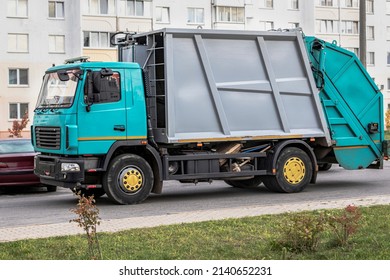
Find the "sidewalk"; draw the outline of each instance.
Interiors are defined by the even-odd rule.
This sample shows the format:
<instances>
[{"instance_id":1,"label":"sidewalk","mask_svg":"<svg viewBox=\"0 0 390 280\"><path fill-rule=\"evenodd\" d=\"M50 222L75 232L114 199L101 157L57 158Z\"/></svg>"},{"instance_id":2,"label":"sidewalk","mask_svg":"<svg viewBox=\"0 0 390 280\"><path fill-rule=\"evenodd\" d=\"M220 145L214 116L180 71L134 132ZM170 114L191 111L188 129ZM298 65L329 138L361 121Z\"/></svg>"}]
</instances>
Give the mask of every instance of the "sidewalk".
<instances>
[{"instance_id":1,"label":"sidewalk","mask_svg":"<svg viewBox=\"0 0 390 280\"><path fill-rule=\"evenodd\" d=\"M162 215L143 217L135 217L122 219L102 220L98 228L98 232L116 232L128 229L139 228L154 227L164 225L187 223L214 220L219 220L229 218L238 218L263 215L268 214L276 214L288 212L296 212L308 210L343 208L350 204L358 206L385 205L390 203L390 196L379 196L365 197L350 199L343 199L332 201L321 201L302 203L298 203L280 206L279 205L254 206L243 208L234 208L186 212L166 215ZM4 228L0 228L0 242L7 242L20 240L41 238L58 236L82 234L84 233L82 229L78 227L76 223L58 223L56 224L34 225L20 227Z\"/></svg>"}]
</instances>

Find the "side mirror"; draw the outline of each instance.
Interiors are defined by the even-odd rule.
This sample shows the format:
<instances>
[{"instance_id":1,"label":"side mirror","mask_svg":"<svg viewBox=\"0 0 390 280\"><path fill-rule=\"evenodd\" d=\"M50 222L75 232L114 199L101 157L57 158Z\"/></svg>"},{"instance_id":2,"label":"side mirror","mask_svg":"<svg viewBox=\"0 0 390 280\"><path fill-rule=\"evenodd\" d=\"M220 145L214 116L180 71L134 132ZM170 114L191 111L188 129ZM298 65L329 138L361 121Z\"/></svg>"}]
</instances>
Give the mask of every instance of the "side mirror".
<instances>
[{"instance_id":1,"label":"side mirror","mask_svg":"<svg viewBox=\"0 0 390 280\"><path fill-rule=\"evenodd\" d=\"M59 76L60 81L64 82L69 81L69 76L66 70L58 70L57 72L58 78Z\"/></svg>"}]
</instances>

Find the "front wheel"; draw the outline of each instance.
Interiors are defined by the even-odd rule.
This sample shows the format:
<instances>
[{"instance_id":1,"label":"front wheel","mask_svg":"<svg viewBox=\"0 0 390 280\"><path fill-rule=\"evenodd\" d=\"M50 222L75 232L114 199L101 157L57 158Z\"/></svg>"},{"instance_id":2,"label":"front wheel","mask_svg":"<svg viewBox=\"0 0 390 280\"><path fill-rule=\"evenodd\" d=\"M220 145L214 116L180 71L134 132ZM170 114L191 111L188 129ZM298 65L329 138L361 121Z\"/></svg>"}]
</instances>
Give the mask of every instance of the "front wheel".
<instances>
[{"instance_id":1,"label":"front wheel","mask_svg":"<svg viewBox=\"0 0 390 280\"><path fill-rule=\"evenodd\" d=\"M119 204L136 204L141 202L146 199L149 195L153 186L154 177L152 169L146 160L136 155L130 154L126 154L124 155L119 155L111 161L105 174L103 180L103 187L108 197L115 202Z\"/></svg>"},{"instance_id":2,"label":"front wheel","mask_svg":"<svg viewBox=\"0 0 390 280\"><path fill-rule=\"evenodd\" d=\"M310 182L313 170L312 162L306 152L298 148L294 147L288 147L283 149L279 156L277 160L276 167L276 172L275 176L264 176L263 181L266 187L270 190L275 192L290 193L299 192L305 189Z\"/></svg>"}]
</instances>

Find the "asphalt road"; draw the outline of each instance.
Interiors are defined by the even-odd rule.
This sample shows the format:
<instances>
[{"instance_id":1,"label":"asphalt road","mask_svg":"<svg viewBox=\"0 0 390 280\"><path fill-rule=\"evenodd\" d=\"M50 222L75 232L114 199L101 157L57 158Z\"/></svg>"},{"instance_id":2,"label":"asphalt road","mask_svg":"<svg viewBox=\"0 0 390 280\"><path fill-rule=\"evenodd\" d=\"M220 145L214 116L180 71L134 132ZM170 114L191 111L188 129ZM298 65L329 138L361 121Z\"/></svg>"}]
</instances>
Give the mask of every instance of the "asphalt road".
<instances>
[{"instance_id":1,"label":"asphalt road","mask_svg":"<svg viewBox=\"0 0 390 280\"><path fill-rule=\"evenodd\" d=\"M329 171L319 173L317 184L311 185L303 192L295 194L286 194L272 193L263 187L252 189L241 189L230 187L222 181L215 181L211 184L201 183L197 185L189 184L181 184L177 182L165 182L162 195L151 195L143 204L126 206L113 205L105 195L96 201L100 211L100 218L105 219L116 219L136 217L141 217L180 213L203 210L213 210L256 206L279 205L288 209L288 205L300 203L304 204L345 199L356 199L375 196L390 195L390 163L385 163L384 170L366 170L348 171L335 166ZM69 210L77 205L77 199L70 190L60 188L54 193L47 193L44 188L2 188L0 192L0 228L14 227L30 225L40 225L66 222L76 217Z\"/></svg>"}]
</instances>

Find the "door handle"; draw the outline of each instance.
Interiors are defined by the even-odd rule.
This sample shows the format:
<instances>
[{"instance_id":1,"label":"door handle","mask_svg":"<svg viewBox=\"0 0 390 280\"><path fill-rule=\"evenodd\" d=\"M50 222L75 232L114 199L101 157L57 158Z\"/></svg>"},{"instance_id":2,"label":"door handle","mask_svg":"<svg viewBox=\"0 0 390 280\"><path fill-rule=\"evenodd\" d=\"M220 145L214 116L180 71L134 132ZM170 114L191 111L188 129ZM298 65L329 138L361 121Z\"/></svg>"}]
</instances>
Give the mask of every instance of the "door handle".
<instances>
[{"instance_id":1,"label":"door handle","mask_svg":"<svg viewBox=\"0 0 390 280\"><path fill-rule=\"evenodd\" d=\"M114 130L117 131L125 131L125 126L123 125L114 125Z\"/></svg>"}]
</instances>

